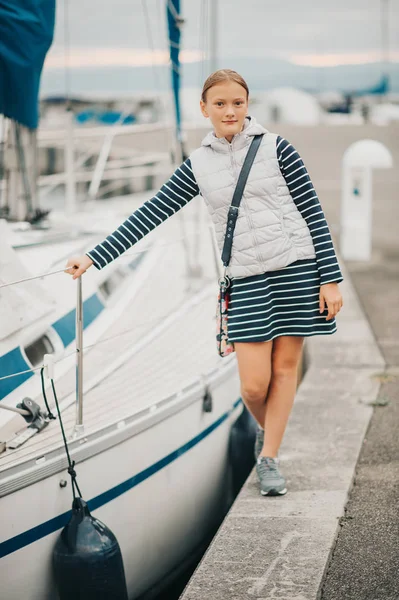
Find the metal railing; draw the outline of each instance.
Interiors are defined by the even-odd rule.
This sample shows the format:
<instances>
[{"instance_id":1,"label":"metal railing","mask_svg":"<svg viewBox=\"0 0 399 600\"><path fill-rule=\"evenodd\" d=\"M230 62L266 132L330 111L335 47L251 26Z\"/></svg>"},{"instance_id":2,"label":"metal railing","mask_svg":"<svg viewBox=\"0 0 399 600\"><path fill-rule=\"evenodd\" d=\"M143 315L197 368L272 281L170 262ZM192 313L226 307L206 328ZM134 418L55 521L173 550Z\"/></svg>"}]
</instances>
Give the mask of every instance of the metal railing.
<instances>
[{"instance_id":1,"label":"metal railing","mask_svg":"<svg viewBox=\"0 0 399 600\"><path fill-rule=\"evenodd\" d=\"M72 437L78 437L82 436L84 432L83 417L83 307L82 284L82 277L79 277L77 281L76 325L76 407L76 415L75 426L73 432Z\"/></svg>"},{"instance_id":2,"label":"metal railing","mask_svg":"<svg viewBox=\"0 0 399 600\"><path fill-rule=\"evenodd\" d=\"M67 112L63 123L55 129L39 129L35 137L35 148L52 148L55 152L60 149L63 154L59 157L63 164L60 169L52 168L52 174L37 175L37 153L31 143L29 130L13 124L5 128L4 118L0 123L0 196L4 196L0 207L14 219L22 220L25 207L30 214L41 204L35 188L40 189L40 200L60 185L65 186L66 212L70 214L75 213L77 206L76 184L88 184L87 190L84 194L84 198L93 199L118 187L122 188L130 181L140 182L140 188L148 190L156 187L154 178L168 176L173 171L172 156L173 141L171 124L165 123L124 125L120 123L110 126L84 127L74 127L73 113ZM152 146L158 150L134 150L124 142L113 148L115 138L156 134L165 132L165 139ZM24 190L23 202L21 197L17 204L9 199L15 196L15 185L20 187ZM111 147L116 155L109 161ZM17 182L17 165L21 182ZM107 182L104 188L100 188L102 180ZM94 160L94 165L88 163ZM1 169L4 161L5 168Z\"/></svg>"},{"instance_id":3,"label":"metal railing","mask_svg":"<svg viewBox=\"0 0 399 600\"><path fill-rule=\"evenodd\" d=\"M76 204L75 195L75 183L89 183L88 194L89 199L95 199L99 191L100 185L103 180L111 180L130 179L134 177L152 177L160 173L159 167L154 168L154 164L162 162L170 162L170 152L141 152L132 157L132 152L129 148L128 156L111 161L108 161L114 139L122 136L172 131L170 124L122 125L123 119L111 126L104 126L75 128L73 122L73 113L68 113L66 121L66 127L55 131L49 130L39 132L38 140L39 146L45 146L50 143L63 148L65 160L65 167L63 172L50 175L42 175L38 180L39 186L50 186L52 190L58 185L62 184L66 186L67 205L72 212ZM98 156L94 168L76 171L75 144L93 141L98 143L98 139L103 140L99 151L85 152L86 157ZM170 163L168 168L163 168L162 175L171 171ZM77 160L80 167L87 161ZM59 140L64 140L61 146Z\"/></svg>"},{"instance_id":4,"label":"metal railing","mask_svg":"<svg viewBox=\"0 0 399 600\"><path fill-rule=\"evenodd\" d=\"M87 346L83 346L83 305L82 276L77 279L76 313L75 326L75 341L76 349L56 361L51 360L52 355L44 355L43 360L43 364L39 366L2 376L0 376L1 381L42 370L44 368L48 368L51 361L51 368L62 361L74 355L76 356L76 396L75 400L76 412L76 417L72 437L76 438L84 435L83 410L83 359L84 351L129 333L137 329L137 327L131 328L96 342ZM41 279L74 269L74 267L64 267L63 269L59 269L5 283L0 284L0 289L32 281ZM160 324L174 310L178 310L178 305L176 308L168 311L168 312L153 319L141 322L139 326L146 326L150 325L153 327ZM118 258L131 260L131 257L139 254L148 252L148 248L126 252ZM173 246L180 243L184 243L185 239L183 236L170 242L156 244L156 248ZM20 409L9 408L15 412L23 415L27 412ZM215 248L214 256L217 270L219 267L217 261L217 256ZM2 406L1 408L7 409L9 407ZM193 236L186 236L192 240ZM200 236L199 232L194 235ZM208 224L211 230L212 225Z\"/></svg>"}]
</instances>

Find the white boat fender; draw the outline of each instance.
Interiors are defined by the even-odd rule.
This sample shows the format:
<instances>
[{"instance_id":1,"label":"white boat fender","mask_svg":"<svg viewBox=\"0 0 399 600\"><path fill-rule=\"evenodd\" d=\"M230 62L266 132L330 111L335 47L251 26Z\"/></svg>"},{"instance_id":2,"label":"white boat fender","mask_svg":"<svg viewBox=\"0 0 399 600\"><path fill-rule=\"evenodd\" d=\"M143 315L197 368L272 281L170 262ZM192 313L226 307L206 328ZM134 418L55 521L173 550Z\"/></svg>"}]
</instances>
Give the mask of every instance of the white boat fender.
<instances>
[{"instance_id":1,"label":"white boat fender","mask_svg":"<svg viewBox=\"0 0 399 600\"><path fill-rule=\"evenodd\" d=\"M73 499L71 516L57 540L53 552L53 567L59 600L108 600L112 598L116 600L128 600L128 596L122 556L118 542L115 536L107 526L91 515L87 504L83 498L78 485L75 464L71 459L53 379L50 378L55 403L68 462L68 472L71 478ZM48 407L44 383L44 378L42 369L42 389L46 405Z\"/></svg>"}]
</instances>

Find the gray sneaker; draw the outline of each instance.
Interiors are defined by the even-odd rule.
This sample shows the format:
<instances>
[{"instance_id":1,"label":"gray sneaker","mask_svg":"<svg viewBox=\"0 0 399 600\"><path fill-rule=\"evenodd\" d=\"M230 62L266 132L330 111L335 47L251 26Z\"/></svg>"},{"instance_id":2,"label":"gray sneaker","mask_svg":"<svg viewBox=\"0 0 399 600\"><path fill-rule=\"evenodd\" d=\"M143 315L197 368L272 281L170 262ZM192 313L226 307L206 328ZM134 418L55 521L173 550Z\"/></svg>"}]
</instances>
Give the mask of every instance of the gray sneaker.
<instances>
[{"instance_id":1,"label":"gray sneaker","mask_svg":"<svg viewBox=\"0 0 399 600\"><path fill-rule=\"evenodd\" d=\"M279 470L278 465L279 459L276 458L260 456L257 461L256 467L256 471L260 481L261 494L273 496L278 495L284 495L287 491L286 482Z\"/></svg>"},{"instance_id":2,"label":"gray sneaker","mask_svg":"<svg viewBox=\"0 0 399 600\"><path fill-rule=\"evenodd\" d=\"M264 441L264 430L258 425L257 427L255 443L254 450L255 461L257 461L263 447Z\"/></svg>"}]
</instances>

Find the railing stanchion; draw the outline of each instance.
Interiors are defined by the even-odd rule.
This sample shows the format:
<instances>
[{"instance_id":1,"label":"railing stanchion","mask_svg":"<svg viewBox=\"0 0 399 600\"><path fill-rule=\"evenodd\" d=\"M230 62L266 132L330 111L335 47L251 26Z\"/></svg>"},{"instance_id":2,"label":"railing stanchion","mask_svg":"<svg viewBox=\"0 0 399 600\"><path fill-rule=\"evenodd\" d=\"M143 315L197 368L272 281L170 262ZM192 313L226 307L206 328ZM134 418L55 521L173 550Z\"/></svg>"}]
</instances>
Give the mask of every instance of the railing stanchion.
<instances>
[{"instance_id":1,"label":"railing stanchion","mask_svg":"<svg viewBox=\"0 0 399 600\"><path fill-rule=\"evenodd\" d=\"M84 434L83 415L83 310L82 287L82 275L77 280L77 294L76 317L76 420L72 436L73 438L80 437Z\"/></svg>"}]
</instances>

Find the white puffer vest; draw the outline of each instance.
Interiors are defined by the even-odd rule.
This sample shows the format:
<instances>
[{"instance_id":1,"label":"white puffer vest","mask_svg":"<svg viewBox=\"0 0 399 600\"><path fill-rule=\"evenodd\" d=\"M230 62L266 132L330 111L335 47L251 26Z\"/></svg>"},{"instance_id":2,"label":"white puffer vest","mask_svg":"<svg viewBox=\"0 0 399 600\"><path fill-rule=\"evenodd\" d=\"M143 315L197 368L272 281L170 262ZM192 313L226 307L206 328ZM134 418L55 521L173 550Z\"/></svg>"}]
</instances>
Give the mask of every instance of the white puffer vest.
<instances>
[{"instance_id":1,"label":"white puffer vest","mask_svg":"<svg viewBox=\"0 0 399 600\"><path fill-rule=\"evenodd\" d=\"M223 247L228 213L238 176L253 136L262 133L264 135L246 184L234 233L231 259L227 273L231 278L240 278L280 269L300 259L315 258L315 252L308 226L293 202L287 186L279 168L276 149L276 141L277 135L269 132L249 116L245 121L243 131L235 135L230 144L225 138L217 138L212 131L205 137L200 148L196 149L190 156L192 168L201 193L209 210L215 229L217 242L221 253Z\"/></svg>"}]
</instances>

